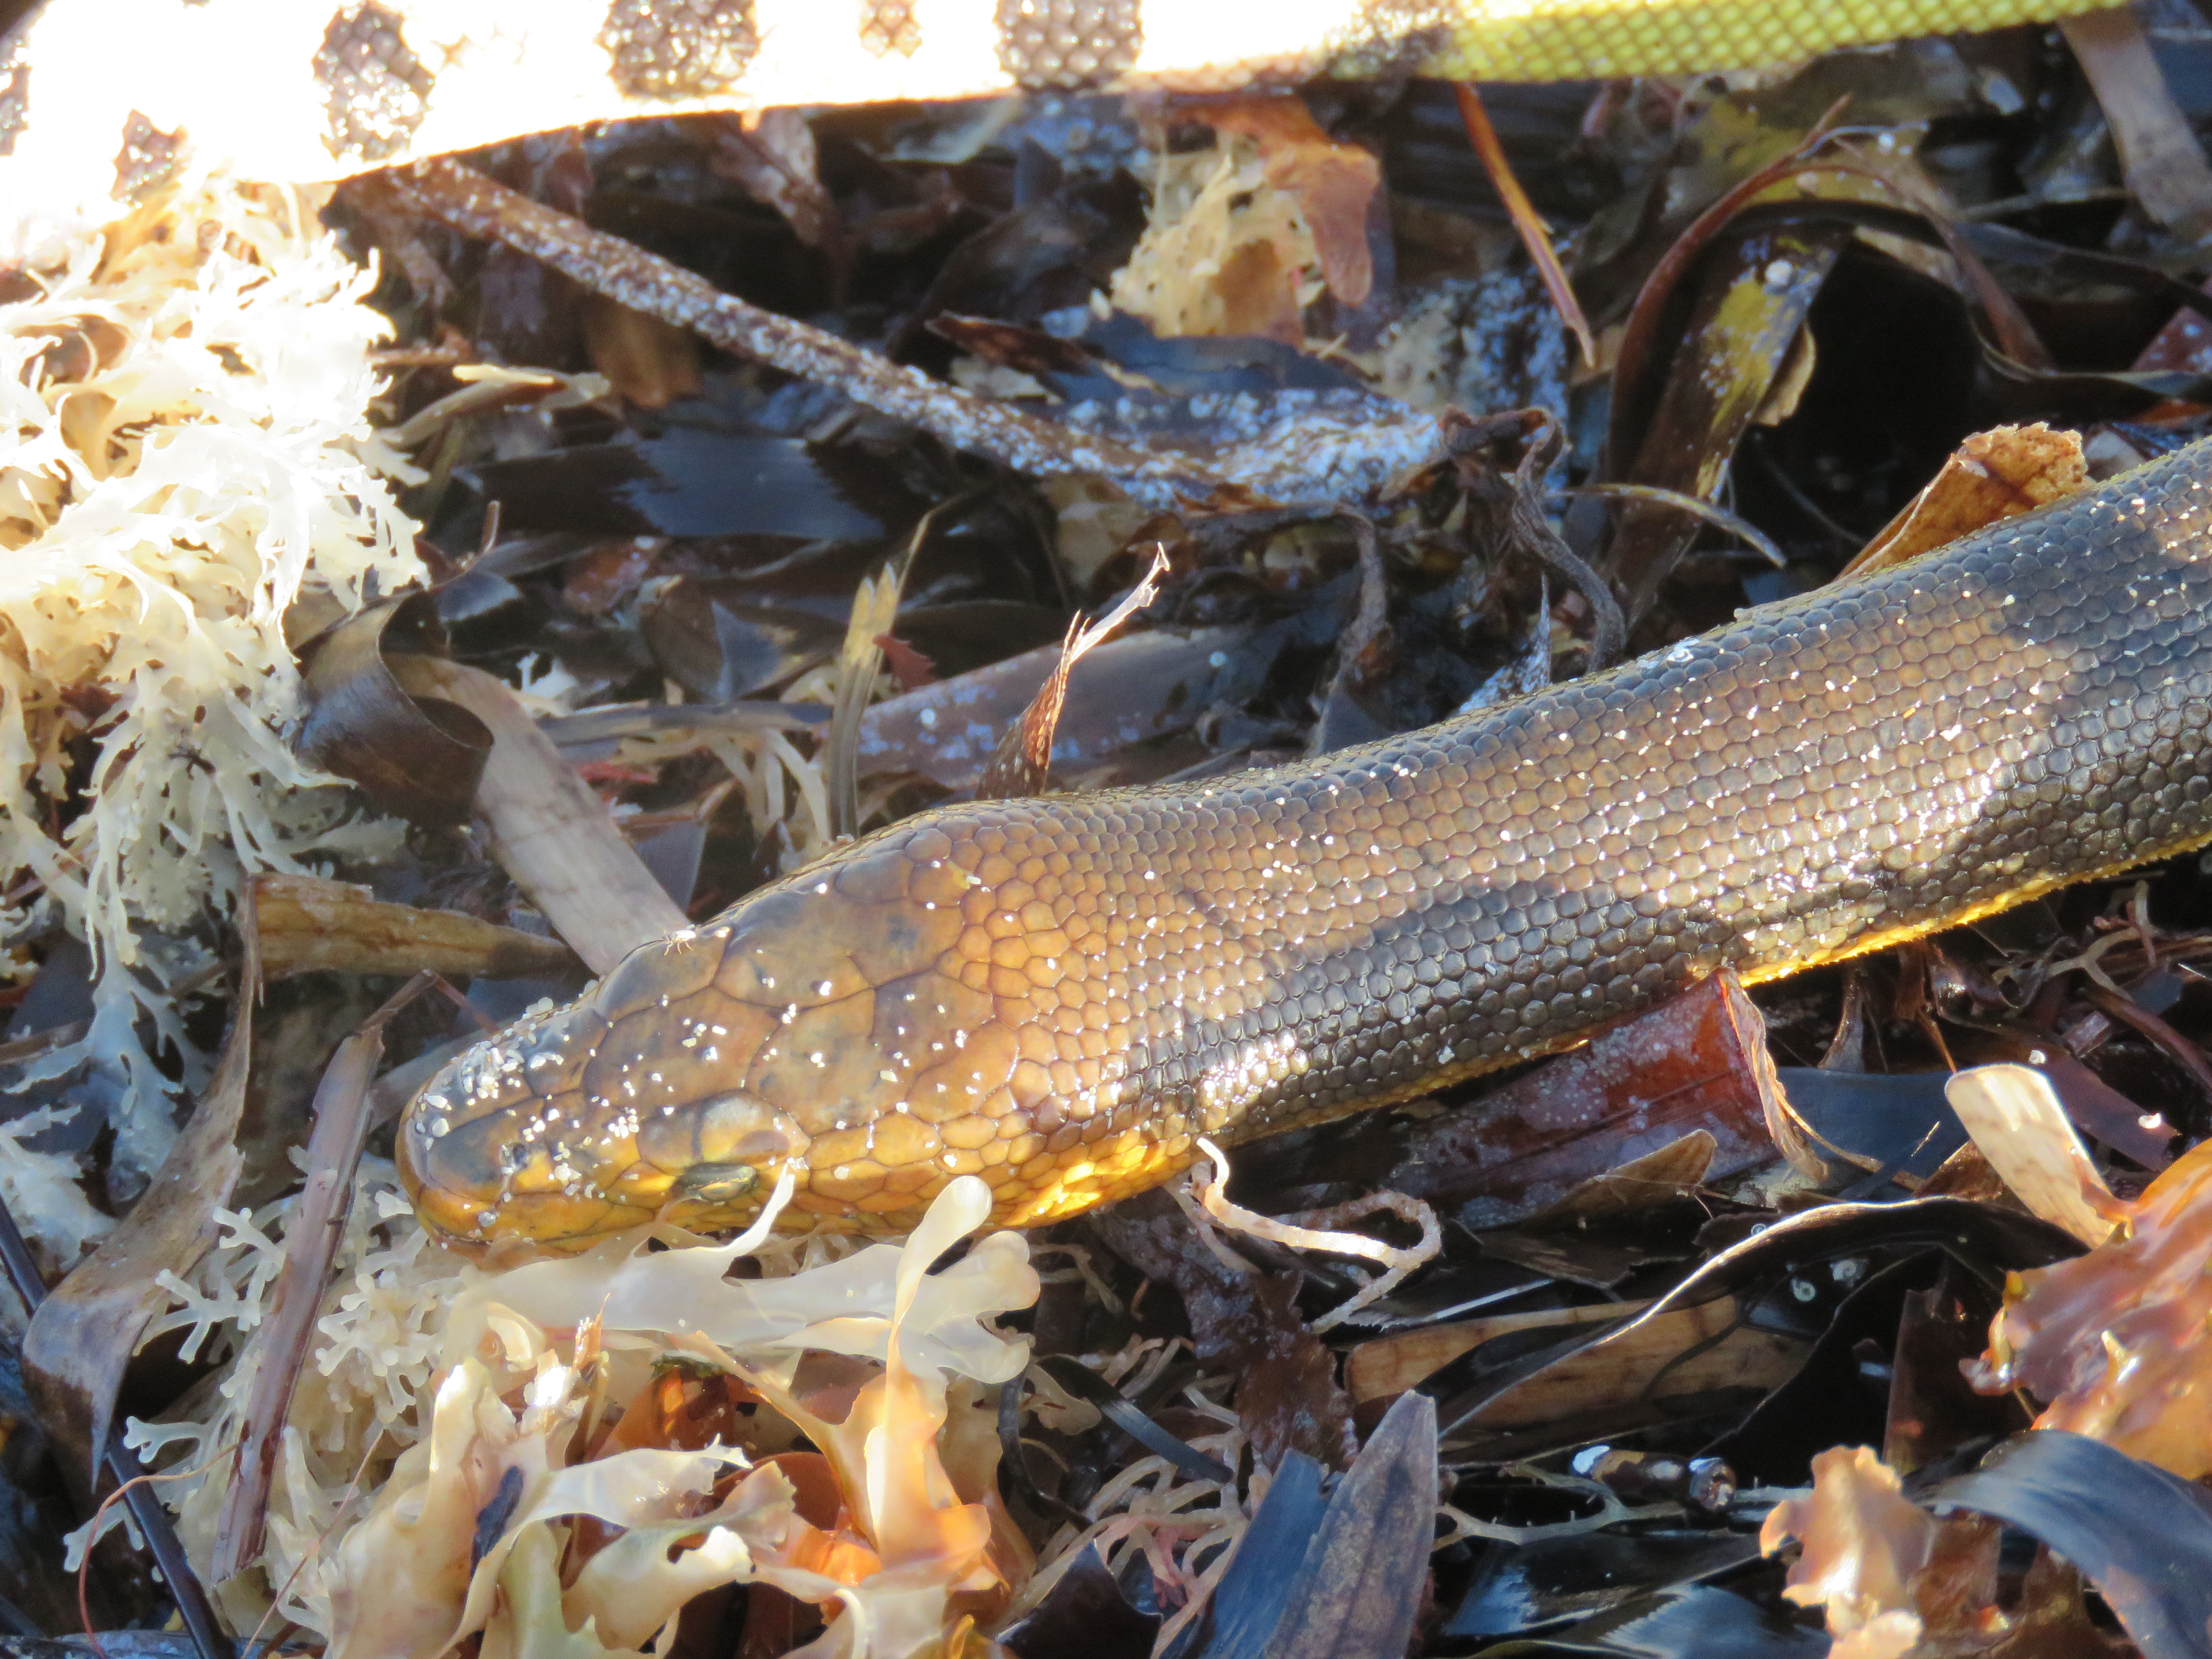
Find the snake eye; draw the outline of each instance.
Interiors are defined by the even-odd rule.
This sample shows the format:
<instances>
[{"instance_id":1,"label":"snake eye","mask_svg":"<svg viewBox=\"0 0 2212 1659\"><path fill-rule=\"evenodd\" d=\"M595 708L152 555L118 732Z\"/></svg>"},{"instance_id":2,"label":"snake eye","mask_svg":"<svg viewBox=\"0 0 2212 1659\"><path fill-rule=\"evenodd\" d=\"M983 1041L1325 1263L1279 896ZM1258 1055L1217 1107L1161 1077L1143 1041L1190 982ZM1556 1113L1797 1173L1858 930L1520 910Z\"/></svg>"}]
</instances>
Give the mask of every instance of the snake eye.
<instances>
[{"instance_id":1,"label":"snake eye","mask_svg":"<svg viewBox=\"0 0 2212 1659\"><path fill-rule=\"evenodd\" d=\"M712 1205L731 1203L749 1194L761 1184L761 1171L754 1166L740 1164L698 1164L685 1169L676 1176L672 1185L672 1197Z\"/></svg>"},{"instance_id":2,"label":"snake eye","mask_svg":"<svg viewBox=\"0 0 2212 1659\"><path fill-rule=\"evenodd\" d=\"M775 1109L745 1091L733 1091L678 1107L662 1116L648 1118L636 1131L637 1154L683 1183L695 1170L732 1167L781 1160L795 1151L792 1137L778 1126Z\"/></svg>"}]
</instances>

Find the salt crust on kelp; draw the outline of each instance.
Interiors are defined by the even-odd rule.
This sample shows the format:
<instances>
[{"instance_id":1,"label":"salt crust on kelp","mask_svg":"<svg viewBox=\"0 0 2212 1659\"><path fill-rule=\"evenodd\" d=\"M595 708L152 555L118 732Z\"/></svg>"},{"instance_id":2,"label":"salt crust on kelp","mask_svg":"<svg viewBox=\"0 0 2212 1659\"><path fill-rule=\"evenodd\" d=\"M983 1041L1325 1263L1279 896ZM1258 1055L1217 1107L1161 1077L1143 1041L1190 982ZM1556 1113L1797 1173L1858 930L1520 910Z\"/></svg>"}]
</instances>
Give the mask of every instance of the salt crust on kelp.
<instances>
[{"instance_id":1,"label":"salt crust on kelp","mask_svg":"<svg viewBox=\"0 0 2212 1659\"><path fill-rule=\"evenodd\" d=\"M992 1233L936 1274L930 1264L988 1215L988 1192L973 1179L951 1185L904 1246L771 1234L772 1213L740 1240L647 1253L643 1231L574 1257L490 1274L428 1247L383 1164L365 1167L314 1349L293 1400L258 1586L242 1579L222 1588L225 1613L242 1633L276 1609L329 1643L333 1659L431 1659L459 1635L481 1630L487 1655L555 1647L577 1659L631 1652L699 1590L738 1578L772 1583L835 1613L816 1652L886 1656L934 1647L959 1617L1001 1608L1029 1573L1027 1553L991 1495L997 1444L982 1390L1020 1373L1028 1346L985 1322L1034 1299L1037 1282L1019 1235ZM613 1405L642 1401L657 1360L669 1357L735 1376L821 1448L853 1520L825 1533L800 1519L786 1476L732 1449L626 1451L571 1465L592 1372L576 1362L579 1339L601 1346ZM157 1326L240 1349L240 1358L183 1423L131 1425L131 1439L171 1468L199 1468L235 1437L257 1352L252 1340L279 1256L289 1199L260 1218L229 1218L223 1243L189 1283L169 1281L182 1304ZM819 1420L793 1393L794 1370L805 1350L857 1356L882 1364L841 1422ZM217 1468L163 1487L194 1559L208 1559L223 1481ZM581 1513L627 1529L562 1587L568 1518ZM510 1523L471 1576L476 1518L505 1481L514 1495ZM742 1256L757 1263L759 1279L724 1278Z\"/></svg>"},{"instance_id":2,"label":"salt crust on kelp","mask_svg":"<svg viewBox=\"0 0 2212 1659\"><path fill-rule=\"evenodd\" d=\"M413 532L383 479L407 465L374 439L367 411L381 383L368 353L391 329L364 301L374 280L321 231L299 197L211 184L136 214L29 278L39 291L0 311L0 797L1 925L16 938L58 923L91 945L97 966L91 1033L35 1065L42 1079L88 1063L103 1071L119 1105L116 1158L127 1172L150 1171L171 1141L170 1085L149 1054L172 1043L194 1064L169 1000L143 978L154 935L187 931L255 869L288 869L343 832L344 797L292 754L284 732L297 714L298 679L283 622L302 595L329 595L349 611L420 575ZM75 1256L103 1219L0 1136L0 1191L18 1218L65 1258ZM92 754L82 810L67 817L71 746L82 742Z\"/></svg>"}]
</instances>

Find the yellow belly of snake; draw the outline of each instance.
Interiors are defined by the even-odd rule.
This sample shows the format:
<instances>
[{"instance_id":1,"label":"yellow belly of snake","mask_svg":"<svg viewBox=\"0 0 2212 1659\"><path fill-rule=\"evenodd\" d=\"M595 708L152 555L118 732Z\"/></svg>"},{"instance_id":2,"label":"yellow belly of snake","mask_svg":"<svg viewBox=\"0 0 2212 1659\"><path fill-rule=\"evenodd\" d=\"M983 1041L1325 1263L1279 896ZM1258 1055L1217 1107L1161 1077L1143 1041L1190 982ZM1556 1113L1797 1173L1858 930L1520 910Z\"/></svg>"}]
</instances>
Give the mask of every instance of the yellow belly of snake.
<instances>
[{"instance_id":1,"label":"yellow belly of snake","mask_svg":"<svg viewBox=\"0 0 2212 1659\"><path fill-rule=\"evenodd\" d=\"M1000 1224L1037 1224L1151 1185L1194 1162L1199 1136L1230 1142L1390 1101L1577 1040L1726 966L1758 981L1954 924L2074 881L2212 841L2212 441L2100 489L1884 574L1748 615L1723 630L1501 708L1316 762L1221 782L948 806L906 821L750 897L708 925L633 954L584 1000L477 1048L431 1084L403 1122L402 1168L425 1221L453 1238L572 1243L659 1215L704 1230L739 1224L789 1170L797 1213L852 1229L905 1228L955 1175L989 1182Z\"/></svg>"}]
</instances>

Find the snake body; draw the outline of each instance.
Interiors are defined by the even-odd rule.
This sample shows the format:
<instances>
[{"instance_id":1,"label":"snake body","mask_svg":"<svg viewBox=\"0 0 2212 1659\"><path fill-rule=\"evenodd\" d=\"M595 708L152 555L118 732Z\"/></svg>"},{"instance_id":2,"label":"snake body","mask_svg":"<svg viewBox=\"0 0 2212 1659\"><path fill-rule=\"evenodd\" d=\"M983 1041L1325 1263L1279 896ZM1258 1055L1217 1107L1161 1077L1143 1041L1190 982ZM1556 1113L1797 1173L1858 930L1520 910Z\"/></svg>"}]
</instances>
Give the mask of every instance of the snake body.
<instances>
[{"instance_id":1,"label":"snake body","mask_svg":"<svg viewBox=\"0 0 2212 1659\"><path fill-rule=\"evenodd\" d=\"M2212 441L1896 569L1748 614L1723 630L1503 707L1317 761L1215 783L953 805L910 818L744 901L710 924L634 953L581 1001L473 1049L433 1082L404 1121L400 1158L422 1215L454 1239L572 1243L659 1215L707 1231L741 1224L787 1169L799 1212L854 1229L904 1228L954 1175L981 1176L1005 1225L1041 1223L1152 1184L1194 1161L1201 1134L1228 1143L1388 1102L1576 1041L1727 965L1754 981L1947 927L2073 882L2212 840Z\"/></svg>"}]
</instances>

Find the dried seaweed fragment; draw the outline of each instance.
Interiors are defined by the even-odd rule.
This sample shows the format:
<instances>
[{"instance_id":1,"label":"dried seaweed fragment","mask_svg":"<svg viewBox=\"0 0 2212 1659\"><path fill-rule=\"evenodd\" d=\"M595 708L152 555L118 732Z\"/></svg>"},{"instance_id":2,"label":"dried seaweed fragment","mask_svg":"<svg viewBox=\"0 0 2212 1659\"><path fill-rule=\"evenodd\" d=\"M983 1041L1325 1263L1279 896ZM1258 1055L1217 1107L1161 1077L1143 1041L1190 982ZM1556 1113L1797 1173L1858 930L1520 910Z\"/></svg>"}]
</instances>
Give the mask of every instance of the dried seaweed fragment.
<instances>
[{"instance_id":1,"label":"dried seaweed fragment","mask_svg":"<svg viewBox=\"0 0 2212 1659\"><path fill-rule=\"evenodd\" d=\"M489 1656L560 1649L591 1659L638 1651L695 1595L721 1583L761 1582L823 1608L831 1622L811 1652L890 1659L939 1649L965 1620L995 1617L1029 1572L1029 1553L988 1493L993 1468L957 1413L974 1414L969 1383L1001 1383L1025 1364L1028 1347L981 1322L1034 1298L1037 1284L1019 1237L994 1233L939 1274L928 1267L988 1214L988 1190L968 1177L948 1187L904 1246L878 1245L784 1279L730 1282L722 1274L769 1241L775 1212L731 1245L644 1253L635 1238L482 1280L455 1308L444 1337L452 1362L434 1384L428 1437L404 1455L367 1517L342 1538L330 1588L332 1659L428 1659L474 1632ZM607 1366L612 1407L644 1411L653 1373L639 1358L723 1371L823 1449L842 1507L834 1525L810 1522L787 1468L718 1443L700 1449L629 1444L586 1454L594 1366ZM857 1389L821 1389L801 1379L808 1352L860 1360ZM555 1564L578 1555L580 1516L619 1530L565 1574Z\"/></svg>"},{"instance_id":2,"label":"dried seaweed fragment","mask_svg":"<svg viewBox=\"0 0 2212 1659\"><path fill-rule=\"evenodd\" d=\"M1377 157L1360 145L1333 139L1297 95L1249 96L1197 106L1189 112L1216 131L1217 144L1204 150L1162 154L1152 175L1147 227L1110 287L1114 305L1149 322L1163 336L1251 336L1297 346L1308 340L1306 309L1326 293L1345 308L1358 308L1375 293L1377 275L1370 245L1370 224L1376 216L1382 172Z\"/></svg>"},{"instance_id":3,"label":"dried seaweed fragment","mask_svg":"<svg viewBox=\"0 0 2212 1659\"><path fill-rule=\"evenodd\" d=\"M2201 1496L2186 1484L2090 1441L2063 1433L2031 1433L2009 1438L1976 1469L1905 1498L1897 1473L1869 1447L1836 1447L1814 1458L1814 1489L1769 1511L1759 1540L1768 1554L1796 1538L1801 1546L1783 1593L1792 1601L1824 1607L1835 1659L1971 1659L1978 1656L2062 1655L2069 1659L2139 1653L2149 1659L2178 1659L2203 1651L2203 1576L2190 1570L2211 1534ZM2001 1527L2030 1534L2040 1546L2023 1572L2000 1568ZM2118 1640L2090 1618L2082 1595L2084 1578L2106 1597L2128 1639Z\"/></svg>"},{"instance_id":4,"label":"dried seaweed fragment","mask_svg":"<svg viewBox=\"0 0 2212 1659\"><path fill-rule=\"evenodd\" d=\"M1996 1599L1997 1528L1980 1518L1938 1521L1901 1496L1898 1477L1870 1447L1834 1447L1814 1458L1814 1486L1809 1497L1785 1500L1768 1514L1760 1531L1760 1547L1771 1554L1792 1538L1801 1540L1801 1558L1790 1567L1784 1595L1802 1606L1825 1606L1834 1659L1903 1659L1929 1641L1948 1652L1987 1622L1983 1613Z\"/></svg>"},{"instance_id":5,"label":"dried seaweed fragment","mask_svg":"<svg viewBox=\"0 0 2212 1659\"><path fill-rule=\"evenodd\" d=\"M2125 1211L2112 1239L2081 1257L2012 1277L1985 1354L1968 1370L1975 1388L1992 1394L2023 1388L2047 1404L2034 1426L2084 1434L2190 1480L2212 1471L2212 1141L2176 1160Z\"/></svg>"}]
</instances>

